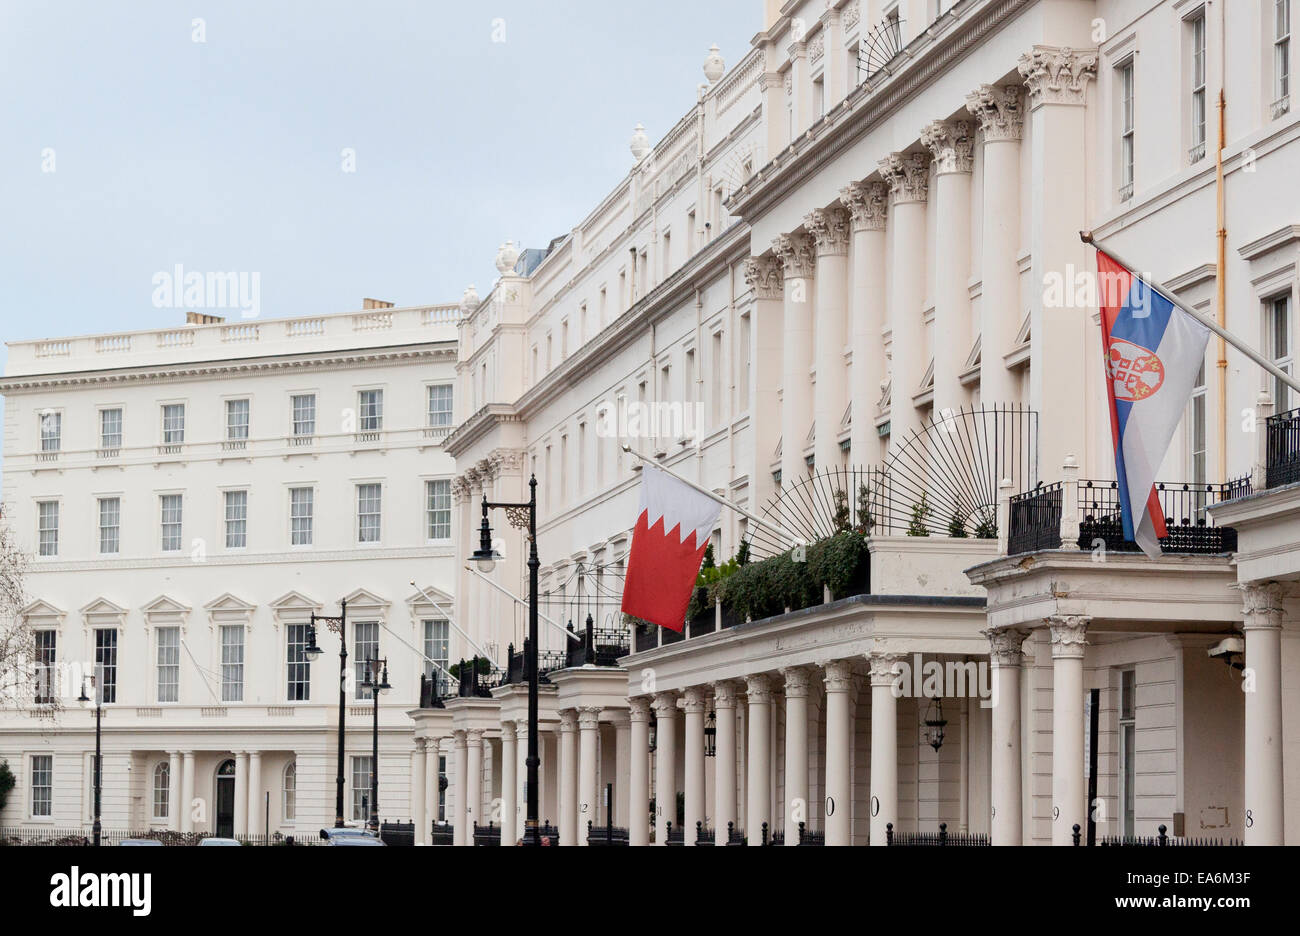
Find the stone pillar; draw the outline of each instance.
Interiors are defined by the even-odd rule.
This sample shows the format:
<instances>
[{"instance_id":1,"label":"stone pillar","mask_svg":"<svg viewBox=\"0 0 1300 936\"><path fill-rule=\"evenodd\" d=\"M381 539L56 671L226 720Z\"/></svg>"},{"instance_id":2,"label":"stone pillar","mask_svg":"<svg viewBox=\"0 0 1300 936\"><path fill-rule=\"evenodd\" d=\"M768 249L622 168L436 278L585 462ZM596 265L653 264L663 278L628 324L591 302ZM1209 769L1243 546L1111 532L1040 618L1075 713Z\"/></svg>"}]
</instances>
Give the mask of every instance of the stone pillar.
<instances>
[{"instance_id":1,"label":"stone pillar","mask_svg":"<svg viewBox=\"0 0 1300 936\"><path fill-rule=\"evenodd\" d=\"M457 846L472 845L472 833L469 828L470 814L468 807L470 799L468 792L469 783L467 738L464 730L453 731L455 760L453 844Z\"/></svg>"},{"instance_id":2,"label":"stone pillar","mask_svg":"<svg viewBox=\"0 0 1300 936\"><path fill-rule=\"evenodd\" d=\"M825 664L826 725L825 773L826 777L825 826L825 841L828 846L846 846L852 844L852 787L850 758L854 726L855 681L852 664L850 660L838 660Z\"/></svg>"},{"instance_id":3,"label":"stone pillar","mask_svg":"<svg viewBox=\"0 0 1300 936\"><path fill-rule=\"evenodd\" d=\"M426 833L421 830L426 826L427 806L425 795L426 785L426 741L422 738L416 738L411 755L410 764L409 797L409 813L414 829L413 844L419 845L424 842Z\"/></svg>"},{"instance_id":4,"label":"stone pillar","mask_svg":"<svg viewBox=\"0 0 1300 936\"><path fill-rule=\"evenodd\" d=\"M1003 358L1011 349L1025 313L1021 301L1018 259L1020 250L1020 147L1023 124L1023 87L1015 84L1002 86L983 85L967 97L967 109L977 118L982 137L983 183L981 229L981 266L980 331L981 339L980 398L982 403L1011 403L1020 400L1016 380Z\"/></svg>"},{"instance_id":5,"label":"stone pillar","mask_svg":"<svg viewBox=\"0 0 1300 936\"><path fill-rule=\"evenodd\" d=\"M781 389L778 380L764 379L758 375L782 373L784 356L784 292L783 265L779 258L770 255L746 259L744 269L745 281L753 291L754 298L750 324L751 338L751 393L749 411L753 414L765 414L771 417L782 412ZM776 493L776 485L770 470L781 441L782 420L774 418L751 419L753 437L755 470L752 478L755 494L754 503L766 503Z\"/></svg>"},{"instance_id":6,"label":"stone pillar","mask_svg":"<svg viewBox=\"0 0 1300 936\"><path fill-rule=\"evenodd\" d=\"M889 186L892 203L889 223L892 239L892 265L888 306L888 324L892 333L890 359L890 452L896 451L922 423L912 398L920 391L925 368L923 310L926 288L927 224L926 220L930 162L922 153L893 153L879 163L880 173Z\"/></svg>"},{"instance_id":7,"label":"stone pillar","mask_svg":"<svg viewBox=\"0 0 1300 936\"><path fill-rule=\"evenodd\" d=\"M516 723L512 720L502 721L501 728L501 793L502 797L500 818L502 846L513 846L517 839L517 768L518 764Z\"/></svg>"},{"instance_id":8,"label":"stone pillar","mask_svg":"<svg viewBox=\"0 0 1300 936\"><path fill-rule=\"evenodd\" d=\"M168 819L168 830L173 831L181 831L181 812L183 775L181 764L181 754L177 751L169 751Z\"/></svg>"},{"instance_id":9,"label":"stone pillar","mask_svg":"<svg viewBox=\"0 0 1300 936\"><path fill-rule=\"evenodd\" d=\"M465 732L466 740L467 782L465 787L466 813L466 845L474 845L473 831L480 814L482 802L483 754L483 729L469 729Z\"/></svg>"},{"instance_id":10,"label":"stone pillar","mask_svg":"<svg viewBox=\"0 0 1300 936\"><path fill-rule=\"evenodd\" d=\"M852 414L850 433L850 464L857 467L879 462L879 443L875 425L876 411L888 373L883 348L882 332L885 326L885 235L889 188L882 182L853 182L840 192L840 198L849 210L852 224L852 289L849 300L850 340L852 352L851 386Z\"/></svg>"},{"instance_id":11,"label":"stone pillar","mask_svg":"<svg viewBox=\"0 0 1300 936\"><path fill-rule=\"evenodd\" d=\"M655 787L654 792L656 845L667 845L667 823L676 821L676 779L675 758L676 696L674 692L659 692L654 697L654 707L656 719Z\"/></svg>"},{"instance_id":12,"label":"stone pillar","mask_svg":"<svg viewBox=\"0 0 1300 936\"><path fill-rule=\"evenodd\" d=\"M425 820L423 826L417 830L417 840L432 845L432 824L438 820L440 793L440 738L426 738L424 747L425 765L423 774L424 786L422 793Z\"/></svg>"},{"instance_id":13,"label":"stone pillar","mask_svg":"<svg viewBox=\"0 0 1300 936\"><path fill-rule=\"evenodd\" d=\"M811 70L807 46L806 33L800 33L787 48L791 63L789 74L791 83L790 90L794 110L793 133L796 137L809 129L813 121L813 100Z\"/></svg>"},{"instance_id":14,"label":"stone pillar","mask_svg":"<svg viewBox=\"0 0 1300 936\"><path fill-rule=\"evenodd\" d=\"M613 710L606 713L614 724L615 742L615 756L614 799L612 805L612 824L621 827L628 826L629 781L631 746L630 721L626 710Z\"/></svg>"},{"instance_id":15,"label":"stone pillar","mask_svg":"<svg viewBox=\"0 0 1300 936\"><path fill-rule=\"evenodd\" d=\"M249 754L248 826L248 834L255 835L262 835L266 831L265 820L265 793L261 779L262 757L260 751L254 751Z\"/></svg>"},{"instance_id":16,"label":"stone pillar","mask_svg":"<svg viewBox=\"0 0 1300 936\"><path fill-rule=\"evenodd\" d=\"M871 690L870 826L869 844L873 846L887 845L887 826L891 823L898 832L897 782L897 697L894 691L897 664L901 657L897 653L873 652L867 655Z\"/></svg>"},{"instance_id":17,"label":"stone pillar","mask_svg":"<svg viewBox=\"0 0 1300 936\"><path fill-rule=\"evenodd\" d=\"M237 836L246 835L248 830L248 753L241 751L235 751L234 756L236 768L234 788L234 800L233 833ZM212 820L215 821L215 813Z\"/></svg>"},{"instance_id":18,"label":"stone pillar","mask_svg":"<svg viewBox=\"0 0 1300 936\"><path fill-rule=\"evenodd\" d=\"M1053 665L1052 722L1052 845L1073 845L1073 826L1079 824L1081 831L1087 828L1087 812L1084 755L1084 661L1087 629L1090 619L1079 615L1058 615L1046 619L1050 629Z\"/></svg>"},{"instance_id":19,"label":"stone pillar","mask_svg":"<svg viewBox=\"0 0 1300 936\"><path fill-rule=\"evenodd\" d=\"M769 163L785 147L788 126L786 86L784 75L778 70L784 55L773 39L758 39L755 44L764 49L764 71L758 78L764 116L762 123L765 131L764 138L764 157L754 165Z\"/></svg>"},{"instance_id":20,"label":"stone pillar","mask_svg":"<svg viewBox=\"0 0 1300 936\"><path fill-rule=\"evenodd\" d=\"M684 694L685 727L684 758L685 801L684 806L684 844L690 846L696 844L697 822L703 822L705 815L704 724L707 703L703 687L689 687Z\"/></svg>"},{"instance_id":21,"label":"stone pillar","mask_svg":"<svg viewBox=\"0 0 1300 936\"><path fill-rule=\"evenodd\" d=\"M195 756L193 751L182 751L181 789L180 814L180 831L184 833L194 832L193 813L195 769Z\"/></svg>"},{"instance_id":22,"label":"stone pillar","mask_svg":"<svg viewBox=\"0 0 1300 936\"><path fill-rule=\"evenodd\" d=\"M560 844L566 847L576 845L578 824L577 809L577 712L571 708L559 711L560 729L559 759L560 763L559 801L559 824Z\"/></svg>"},{"instance_id":23,"label":"stone pillar","mask_svg":"<svg viewBox=\"0 0 1300 936\"><path fill-rule=\"evenodd\" d=\"M717 845L724 845L728 823L738 823L737 802L737 776L736 687L732 682L722 681L713 684L716 723L715 794L714 825Z\"/></svg>"},{"instance_id":24,"label":"stone pillar","mask_svg":"<svg viewBox=\"0 0 1300 936\"><path fill-rule=\"evenodd\" d=\"M971 269L971 183L973 164L974 131L971 123L964 121L935 121L922 129L921 138L933 155L935 212L938 219L935 229L934 301L935 305L932 348L934 365L933 411L937 414L958 409L965 403L967 395L959 380L971 350L969 281Z\"/></svg>"},{"instance_id":25,"label":"stone pillar","mask_svg":"<svg viewBox=\"0 0 1300 936\"><path fill-rule=\"evenodd\" d=\"M1282 586L1276 583L1242 585L1244 604L1245 678L1254 680L1253 690L1245 693L1244 839L1247 845L1284 845L1283 727L1281 638L1282 630Z\"/></svg>"},{"instance_id":26,"label":"stone pillar","mask_svg":"<svg viewBox=\"0 0 1300 936\"><path fill-rule=\"evenodd\" d=\"M785 682L786 717L785 722L785 780L784 841L787 846L798 846L798 824L802 821L806 823L810 812L808 808L808 696L810 680L808 671L800 666L781 669Z\"/></svg>"},{"instance_id":27,"label":"stone pillar","mask_svg":"<svg viewBox=\"0 0 1300 936\"><path fill-rule=\"evenodd\" d=\"M526 830L527 812L527 757L528 725L526 719L516 723L516 786L515 839L523 838ZM538 781L540 787L543 771L539 764ZM542 750L541 736L539 737L539 758ZM545 816L538 815L539 824L545 821ZM539 788L539 812L541 809L541 792Z\"/></svg>"},{"instance_id":28,"label":"stone pillar","mask_svg":"<svg viewBox=\"0 0 1300 936\"><path fill-rule=\"evenodd\" d=\"M768 678L764 673L746 677L747 709L749 752L748 758L746 835L750 846L762 846L762 825L767 822L769 836L775 831L770 816L771 786L770 767L770 742L772 694Z\"/></svg>"},{"instance_id":29,"label":"stone pillar","mask_svg":"<svg viewBox=\"0 0 1300 936\"><path fill-rule=\"evenodd\" d=\"M1013 628L999 628L983 631L989 640L992 689L991 738L991 842L995 845L1021 845L1023 840L1022 807L1021 704L1020 676L1023 659L1022 645L1029 632Z\"/></svg>"},{"instance_id":30,"label":"stone pillar","mask_svg":"<svg viewBox=\"0 0 1300 936\"><path fill-rule=\"evenodd\" d=\"M629 698L630 735L628 797L628 816L629 842L631 846L643 846L648 844L649 761L648 732L650 713L650 701L643 697Z\"/></svg>"},{"instance_id":31,"label":"stone pillar","mask_svg":"<svg viewBox=\"0 0 1300 936\"><path fill-rule=\"evenodd\" d=\"M576 814L578 823L576 844L587 846L587 823L597 821L597 765L599 734L599 716L602 708L588 706L577 709L580 732L579 776L579 802Z\"/></svg>"},{"instance_id":32,"label":"stone pillar","mask_svg":"<svg viewBox=\"0 0 1300 936\"><path fill-rule=\"evenodd\" d=\"M844 357L846 320L847 258L849 235L849 215L839 204L830 208L813 211L804 218L804 226L814 241L816 250L815 343L814 361L816 370L813 406L815 470L838 468L841 462L838 434L848 400Z\"/></svg>"},{"instance_id":33,"label":"stone pillar","mask_svg":"<svg viewBox=\"0 0 1300 936\"><path fill-rule=\"evenodd\" d=\"M813 421L813 404L810 371L812 365L814 248L812 239L806 234L779 235L773 242L773 251L783 264L783 352L781 425L782 429L781 460L782 486L787 490L808 474L803 454L809 429Z\"/></svg>"}]
</instances>

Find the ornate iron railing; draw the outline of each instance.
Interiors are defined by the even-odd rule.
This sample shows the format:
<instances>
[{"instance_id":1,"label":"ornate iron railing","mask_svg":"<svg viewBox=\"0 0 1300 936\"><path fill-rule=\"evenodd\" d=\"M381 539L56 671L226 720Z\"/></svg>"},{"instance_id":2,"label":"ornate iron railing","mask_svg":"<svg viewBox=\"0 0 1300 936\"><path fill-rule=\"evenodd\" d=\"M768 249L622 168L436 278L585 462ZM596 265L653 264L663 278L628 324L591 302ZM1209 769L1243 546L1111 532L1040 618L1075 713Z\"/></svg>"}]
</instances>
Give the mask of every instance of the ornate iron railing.
<instances>
[{"instance_id":1,"label":"ornate iron railing","mask_svg":"<svg viewBox=\"0 0 1300 936\"><path fill-rule=\"evenodd\" d=\"M1034 490L1011 497L1008 537L1008 553L1013 555L1043 549L1059 549L1061 544L1060 525L1062 506L1062 484L1058 482L1051 485L1041 485Z\"/></svg>"},{"instance_id":2,"label":"ornate iron railing","mask_svg":"<svg viewBox=\"0 0 1300 936\"><path fill-rule=\"evenodd\" d=\"M595 826L590 819L587 824L587 840L589 846L617 847L630 845L629 832L627 828L613 826L608 824L603 826Z\"/></svg>"},{"instance_id":3,"label":"ornate iron railing","mask_svg":"<svg viewBox=\"0 0 1300 936\"><path fill-rule=\"evenodd\" d=\"M1270 488L1300 482L1300 408L1268 417L1266 424L1266 486Z\"/></svg>"},{"instance_id":4,"label":"ornate iron railing","mask_svg":"<svg viewBox=\"0 0 1300 936\"><path fill-rule=\"evenodd\" d=\"M1167 482L1156 482L1155 491L1166 523L1167 537L1159 541L1165 553L1214 554L1235 552L1237 547L1236 531L1229 527L1215 527L1206 507L1240 495L1241 482L1219 485ZM1102 545L1110 551L1127 552L1139 551L1137 544L1124 537L1117 482L1080 480L1078 491L1080 527L1078 544L1081 549L1091 549Z\"/></svg>"},{"instance_id":5,"label":"ornate iron railing","mask_svg":"<svg viewBox=\"0 0 1300 936\"><path fill-rule=\"evenodd\" d=\"M443 823L434 821L431 826L431 844L437 846L452 846L454 843L454 825L450 823Z\"/></svg>"},{"instance_id":6,"label":"ornate iron railing","mask_svg":"<svg viewBox=\"0 0 1300 936\"><path fill-rule=\"evenodd\" d=\"M989 835L980 833L965 833L949 834L946 823L940 823L938 833L905 833L895 832L892 823L886 823L886 844L890 846L986 846L990 845Z\"/></svg>"},{"instance_id":7,"label":"ornate iron railing","mask_svg":"<svg viewBox=\"0 0 1300 936\"><path fill-rule=\"evenodd\" d=\"M1096 845L1103 847L1234 847L1242 845L1239 840L1232 838L1203 837L1187 838L1174 837L1167 834L1167 825L1160 824L1156 836L1103 836L1097 838ZM1080 825L1074 824L1072 832L1073 846L1079 846L1085 843Z\"/></svg>"},{"instance_id":8,"label":"ornate iron railing","mask_svg":"<svg viewBox=\"0 0 1300 936\"><path fill-rule=\"evenodd\" d=\"M502 829L490 822L487 826L481 826L474 822L473 827L473 846L500 846Z\"/></svg>"},{"instance_id":9,"label":"ornate iron railing","mask_svg":"<svg viewBox=\"0 0 1300 936\"><path fill-rule=\"evenodd\" d=\"M397 822L380 822L379 837L387 846L415 846L415 824L409 820L405 823Z\"/></svg>"}]
</instances>

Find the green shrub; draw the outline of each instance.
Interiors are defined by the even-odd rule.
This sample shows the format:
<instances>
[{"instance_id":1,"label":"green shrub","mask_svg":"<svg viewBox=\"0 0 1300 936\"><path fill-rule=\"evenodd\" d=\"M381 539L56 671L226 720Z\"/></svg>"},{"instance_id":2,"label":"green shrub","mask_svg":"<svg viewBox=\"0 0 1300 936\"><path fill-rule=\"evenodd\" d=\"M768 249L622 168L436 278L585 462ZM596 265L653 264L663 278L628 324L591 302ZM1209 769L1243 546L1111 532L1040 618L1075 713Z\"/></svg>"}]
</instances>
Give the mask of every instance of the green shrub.
<instances>
[{"instance_id":1,"label":"green shrub","mask_svg":"<svg viewBox=\"0 0 1300 936\"><path fill-rule=\"evenodd\" d=\"M925 493L923 492L920 501L911 506L911 518L906 532L907 536L927 537L930 535L927 523L928 518L933 514L933 508L929 504Z\"/></svg>"},{"instance_id":2,"label":"green shrub","mask_svg":"<svg viewBox=\"0 0 1300 936\"><path fill-rule=\"evenodd\" d=\"M4 810L9 795L16 783L16 778L9 766L7 760L0 761L0 810Z\"/></svg>"},{"instance_id":3,"label":"green shrub","mask_svg":"<svg viewBox=\"0 0 1300 936\"><path fill-rule=\"evenodd\" d=\"M965 538L968 536L966 528L966 518L959 510L955 510L949 519L948 528L949 537L958 538Z\"/></svg>"},{"instance_id":4,"label":"green shrub","mask_svg":"<svg viewBox=\"0 0 1300 936\"><path fill-rule=\"evenodd\" d=\"M487 675L491 673L492 667L491 661L485 657L475 656L470 662L480 675ZM453 677L459 678L460 672L460 662L448 666L448 673Z\"/></svg>"},{"instance_id":5,"label":"green shrub","mask_svg":"<svg viewBox=\"0 0 1300 936\"><path fill-rule=\"evenodd\" d=\"M808 548L807 561L809 574L818 587L826 586L834 597L844 597L858 580L868 553L866 541L862 536L852 532L843 532L818 542Z\"/></svg>"}]
</instances>

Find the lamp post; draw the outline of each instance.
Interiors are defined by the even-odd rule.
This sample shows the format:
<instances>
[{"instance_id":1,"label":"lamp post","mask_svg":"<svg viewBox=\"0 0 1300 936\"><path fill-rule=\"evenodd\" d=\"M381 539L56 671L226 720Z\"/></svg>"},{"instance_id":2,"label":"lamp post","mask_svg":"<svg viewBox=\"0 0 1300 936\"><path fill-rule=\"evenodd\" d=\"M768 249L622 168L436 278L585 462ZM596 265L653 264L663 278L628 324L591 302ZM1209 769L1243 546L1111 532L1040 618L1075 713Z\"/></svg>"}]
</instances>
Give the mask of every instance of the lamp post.
<instances>
[{"instance_id":1,"label":"lamp post","mask_svg":"<svg viewBox=\"0 0 1300 936\"><path fill-rule=\"evenodd\" d=\"M528 687L528 734L526 764L526 817L524 841L528 846L540 846L538 819L538 771L539 765L538 742L538 600L539 562L536 539L536 478L534 474L529 481L529 501L520 503L489 502L485 495L482 502L482 518L480 530L480 547L470 557L482 573L489 573L501 557L493 547L488 512L490 508L506 509L509 522L516 528L527 527L529 550L527 565L529 572L529 624L528 639L525 645L525 676Z\"/></svg>"},{"instance_id":2,"label":"lamp post","mask_svg":"<svg viewBox=\"0 0 1300 936\"><path fill-rule=\"evenodd\" d=\"M337 764L336 781L336 815L335 828L342 828L344 824L344 757L345 735L345 698L347 653L346 648L346 598L340 602L341 614L336 617L319 615L313 612L310 617L309 646L304 649L304 655L309 662L317 659L322 652L317 642L316 622L323 621L340 638L340 655Z\"/></svg>"},{"instance_id":3,"label":"lamp post","mask_svg":"<svg viewBox=\"0 0 1300 936\"><path fill-rule=\"evenodd\" d=\"M93 775L93 818L92 833L94 846L100 846L102 829L101 816L102 751L101 744L102 694L98 686L96 676L83 677L81 693L77 701L83 706L91 701L86 692L86 679L89 679L91 686L95 688L95 755Z\"/></svg>"},{"instance_id":4,"label":"lamp post","mask_svg":"<svg viewBox=\"0 0 1300 936\"><path fill-rule=\"evenodd\" d=\"M361 686L370 690L373 701L373 714L371 781L371 785L368 824L372 832L378 834L379 827L378 798L378 727L379 695L391 689L387 674L387 661L386 657L381 660L372 659L367 662L365 678ZM380 671L382 663L382 678Z\"/></svg>"}]
</instances>

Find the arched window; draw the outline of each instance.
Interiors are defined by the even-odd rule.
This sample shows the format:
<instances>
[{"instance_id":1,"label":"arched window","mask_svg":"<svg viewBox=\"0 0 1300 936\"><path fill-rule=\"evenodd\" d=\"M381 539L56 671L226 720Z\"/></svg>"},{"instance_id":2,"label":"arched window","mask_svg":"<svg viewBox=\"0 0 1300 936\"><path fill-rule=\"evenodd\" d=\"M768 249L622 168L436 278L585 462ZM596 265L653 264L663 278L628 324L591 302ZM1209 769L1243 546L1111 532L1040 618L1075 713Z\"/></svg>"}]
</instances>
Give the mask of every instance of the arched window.
<instances>
[{"instance_id":1,"label":"arched window","mask_svg":"<svg viewBox=\"0 0 1300 936\"><path fill-rule=\"evenodd\" d=\"M285 768L283 774L282 807L282 822L287 823L294 822L296 817L296 761L291 761Z\"/></svg>"},{"instance_id":2,"label":"arched window","mask_svg":"<svg viewBox=\"0 0 1300 936\"><path fill-rule=\"evenodd\" d=\"M162 761L157 764L153 772L153 818L158 819L169 819L170 781L170 766L168 761Z\"/></svg>"}]
</instances>

